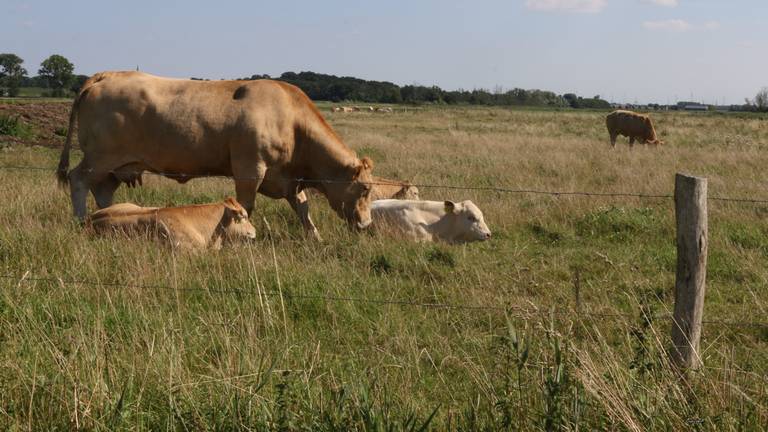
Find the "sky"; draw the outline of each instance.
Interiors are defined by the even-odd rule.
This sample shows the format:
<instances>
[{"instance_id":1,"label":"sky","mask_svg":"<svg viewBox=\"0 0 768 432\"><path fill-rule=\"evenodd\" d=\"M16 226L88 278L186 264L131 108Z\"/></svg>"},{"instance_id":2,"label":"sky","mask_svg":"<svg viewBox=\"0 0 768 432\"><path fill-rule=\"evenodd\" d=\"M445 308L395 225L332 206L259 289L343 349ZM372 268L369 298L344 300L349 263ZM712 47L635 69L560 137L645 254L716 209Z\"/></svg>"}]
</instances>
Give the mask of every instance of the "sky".
<instances>
[{"instance_id":1,"label":"sky","mask_svg":"<svg viewBox=\"0 0 768 432\"><path fill-rule=\"evenodd\" d=\"M37 73L40 62L53 53L63 55L75 65L76 73L89 75L102 70L136 70L172 77L235 78L267 73L275 77L286 71L309 71L405 84L437 85L444 89L539 89L590 97L598 95L613 102L666 103L691 99L707 103L736 104L754 96L768 81L768 0L398 0L376 1L331 0L315 1L196 1L133 0L128 2L70 0L64 1L0 0L0 52L12 52L22 57L31 76Z\"/></svg>"}]
</instances>

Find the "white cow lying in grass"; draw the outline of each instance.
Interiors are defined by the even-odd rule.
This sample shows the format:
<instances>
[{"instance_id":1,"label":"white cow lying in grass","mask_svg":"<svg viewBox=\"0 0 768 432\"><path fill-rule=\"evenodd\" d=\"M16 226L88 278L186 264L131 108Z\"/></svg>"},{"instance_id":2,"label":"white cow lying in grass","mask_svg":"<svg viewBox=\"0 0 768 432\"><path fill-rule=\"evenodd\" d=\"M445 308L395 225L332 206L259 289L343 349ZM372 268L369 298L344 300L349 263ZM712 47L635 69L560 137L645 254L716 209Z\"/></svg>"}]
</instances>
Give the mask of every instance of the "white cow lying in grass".
<instances>
[{"instance_id":1,"label":"white cow lying in grass","mask_svg":"<svg viewBox=\"0 0 768 432\"><path fill-rule=\"evenodd\" d=\"M458 243L487 240L491 237L491 233L484 220L483 214L475 204L468 200L458 203L450 201L422 201L387 199L371 202L371 208L373 224L380 229L389 229L398 234L404 235L418 241L443 241L451 243Z\"/></svg>"}]
</instances>

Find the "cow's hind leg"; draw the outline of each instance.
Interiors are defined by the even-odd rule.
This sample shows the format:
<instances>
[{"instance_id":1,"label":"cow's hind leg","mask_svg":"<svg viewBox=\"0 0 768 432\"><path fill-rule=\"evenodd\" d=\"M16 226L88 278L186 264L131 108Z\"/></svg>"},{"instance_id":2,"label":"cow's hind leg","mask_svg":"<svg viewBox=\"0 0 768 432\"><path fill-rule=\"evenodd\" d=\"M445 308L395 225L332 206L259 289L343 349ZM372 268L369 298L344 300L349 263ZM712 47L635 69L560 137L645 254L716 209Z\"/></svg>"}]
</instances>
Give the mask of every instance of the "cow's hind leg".
<instances>
[{"instance_id":1,"label":"cow's hind leg","mask_svg":"<svg viewBox=\"0 0 768 432\"><path fill-rule=\"evenodd\" d=\"M106 177L99 181L93 183L90 189L94 197L98 207L101 209L112 205L113 201L114 193L119 186L121 182L113 175L109 173Z\"/></svg>"},{"instance_id":2,"label":"cow's hind leg","mask_svg":"<svg viewBox=\"0 0 768 432\"><path fill-rule=\"evenodd\" d=\"M298 216L304 228L306 234L319 241L322 241L318 231L309 214L309 207L307 195L303 190L293 195L291 195L286 198L289 203Z\"/></svg>"},{"instance_id":3,"label":"cow's hind leg","mask_svg":"<svg viewBox=\"0 0 768 432\"><path fill-rule=\"evenodd\" d=\"M88 181L88 167L82 162L69 173L70 191L73 210L73 215L81 221L84 220L87 212L86 201L89 188Z\"/></svg>"},{"instance_id":4,"label":"cow's hind leg","mask_svg":"<svg viewBox=\"0 0 768 432\"><path fill-rule=\"evenodd\" d=\"M635 141L635 136L634 138L633 136L629 138L629 142L630 148L633 148Z\"/></svg>"}]
</instances>

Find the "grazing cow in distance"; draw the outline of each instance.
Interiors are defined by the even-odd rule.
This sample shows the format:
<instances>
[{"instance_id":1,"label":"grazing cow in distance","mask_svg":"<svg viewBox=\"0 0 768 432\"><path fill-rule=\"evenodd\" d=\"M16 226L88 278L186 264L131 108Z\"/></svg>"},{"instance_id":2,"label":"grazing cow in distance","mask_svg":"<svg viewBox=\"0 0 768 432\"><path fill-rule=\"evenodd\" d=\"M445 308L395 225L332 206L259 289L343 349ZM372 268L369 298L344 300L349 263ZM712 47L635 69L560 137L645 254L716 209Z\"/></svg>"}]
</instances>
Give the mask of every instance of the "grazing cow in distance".
<instances>
[{"instance_id":1,"label":"grazing cow in distance","mask_svg":"<svg viewBox=\"0 0 768 432\"><path fill-rule=\"evenodd\" d=\"M203 81L165 78L138 72L98 72L85 82L72 107L66 142L61 154L57 175L60 185L69 184L74 215L82 221L87 213L86 199L90 190L100 209L112 204L114 193L121 183L135 184L144 171L157 173L182 183L198 177L225 176L234 178L237 199L250 215L253 209L257 192L274 199L286 199L309 234L318 234L309 217L309 207L300 192L309 185L301 179L323 179L329 182L314 185L327 199L332 209L353 228L363 229L371 222L369 193L373 163L369 158L359 158L330 127L311 100L297 87L284 82L263 79L248 81L227 80ZM83 156L79 164L69 172L69 155L76 122L79 126L78 137Z\"/></svg>"},{"instance_id":2,"label":"grazing cow in distance","mask_svg":"<svg viewBox=\"0 0 768 432\"><path fill-rule=\"evenodd\" d=\"M331 111L335 113L336 112L341 112L343 108L335 106L331 108Z\"/></svg>"},{"instance_id":3,"label":"grazing cow in distance","mask_svg":"<svg viewBox=\"0 0 768 432\"><path fill-rule=\"evenodd\" d=\"M387 199L374 201L371 207L374 228L390 231L398 235L402 235L417 241L442 241L450 243L461 243L487 240L491 238L491 233L484 220L483 214L475 204L468 200L458 203L450 201L420 201Z\"/></svg>"},{"instance_id":4,"label":"grazing cow in distance","mask_svg":"<svg viewBox=\"0 0 768 432\"><path fill-rule=\"evenodd\" d=\"M353 107L350 107L345 106L341 107L342 112L347 113L356 111L357 110Z\"/></svg>"},{"instance_id":5,"label":"grazing cow in distance","mask_svg":"<svg viewBox=\"0 0 768 432\"><path fill-rule=\"evenodd\" d=\"M130 234L149 234L169 243L173 247L185 249L199 249L207 247L220 250L222 244L242 240L253 240L256 236L255 229L248 219L247 211L234 199L230 197L219 203L162 208L152 207L141 207L131 203L116 204L92 213L87 220L87 226L94 232L98 234L117 233Z\"/></svg>"},{"instance_id":6,"label":"grazing cow in distance","mask_svg":"<svg viewBox=\"0 0 768 432\"><path fill-rule=\"evenodd\" d=\"M370 196L371 201L386 199L419 200L419 192L418 188L407 181L392 180L374 176Z\"/></svg>"},{"instance_id":7,"label":"grazing cow in distance","mask_svg":"<svg viewBox=\"0 0 768 432\"><path fill-rule=\"evenodd\" d=\"M612 147L615 147L617 135L621 135L629 137L629 142L631 148L637 140L643 143L659 145L665 143L658 139L651 118L646 115L624 110L616 110L606 116L606 124L610 138Z\"/></svg>"}]
</instances>

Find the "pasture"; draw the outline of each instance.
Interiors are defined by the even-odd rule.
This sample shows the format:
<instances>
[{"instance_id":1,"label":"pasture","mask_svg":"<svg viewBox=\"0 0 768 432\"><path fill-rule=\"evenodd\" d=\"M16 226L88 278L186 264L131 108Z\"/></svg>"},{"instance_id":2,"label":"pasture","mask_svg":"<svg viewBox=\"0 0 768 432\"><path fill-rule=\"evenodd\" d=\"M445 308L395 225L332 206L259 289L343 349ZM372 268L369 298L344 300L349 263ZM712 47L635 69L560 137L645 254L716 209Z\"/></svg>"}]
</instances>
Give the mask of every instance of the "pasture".
<instances>
[{"instance_id":1,"label":"pasture","mask_svg":"<svg viewBox=\"0 0 768 432\"><path fill-rule=\"evenodd\" d=\"M422 199L474 200L494 235L491 241L464 245L418 244L372 232L350 233L321 196L311 196L311 211L325 242L305 241L297 218L286 203L258 196L253 219L258 241L209 253L178 252L141 239L89 238L72 219L68 194L54 185L59 149L15 143L0 150L0 339L0 429L178 430L231 429L328 430L487 430L760 430L768 424L768 327L738 324L768 321L768 204L709 201L710 253L702 346L705 368L682 380L666 365L675 270L674 207L672 199L541 194L420 187ZM424 185L507 188L520 190L671 194L676 171L709 177L709 197L767 198L765 168L768 164L768 121L767 117L678 113L652 113L663 147L636 146L631 152L624 138L611 150L602 112L515 110L495 108L396 108L394 113L332 113L322 104L323 113L348 146L375 161L374 174ZM196 179L185 185L146 174L143 188L120 187L115 200L154 206L215 202L235 193L231 179ZM22 166L51 168L47 170L11 169Z\"/></svg>"}]
</instances>

